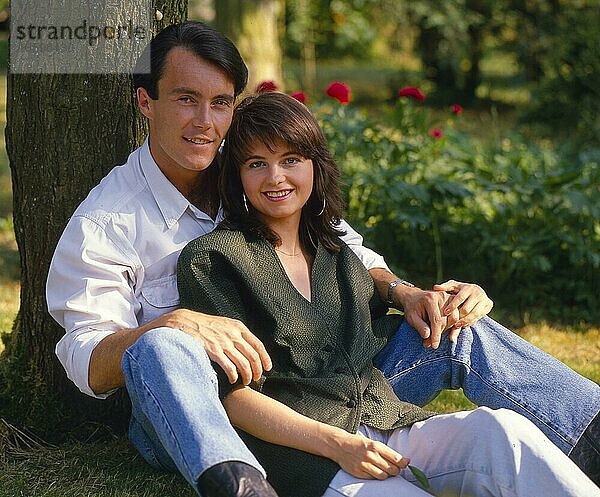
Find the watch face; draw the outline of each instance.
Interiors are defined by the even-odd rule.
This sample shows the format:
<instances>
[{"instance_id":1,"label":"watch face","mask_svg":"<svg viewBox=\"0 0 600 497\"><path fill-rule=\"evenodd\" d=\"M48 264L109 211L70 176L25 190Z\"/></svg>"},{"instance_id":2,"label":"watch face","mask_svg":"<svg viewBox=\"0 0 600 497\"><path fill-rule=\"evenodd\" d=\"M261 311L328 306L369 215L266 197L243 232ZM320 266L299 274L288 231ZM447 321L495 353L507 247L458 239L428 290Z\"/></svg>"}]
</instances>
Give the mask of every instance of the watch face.
<instances>
[{"instance_id":1,"label":"watch face","mask_svg":"<svg viewBox=\"0 0 600 497\"><path fill-rule=\"evenodd\" d=\"M394 304L393 299L393 289L401 282L400 278L392 281L389 285L387 295L387 303L388 305L392 305Z\"/></svg>"}]
</instances>

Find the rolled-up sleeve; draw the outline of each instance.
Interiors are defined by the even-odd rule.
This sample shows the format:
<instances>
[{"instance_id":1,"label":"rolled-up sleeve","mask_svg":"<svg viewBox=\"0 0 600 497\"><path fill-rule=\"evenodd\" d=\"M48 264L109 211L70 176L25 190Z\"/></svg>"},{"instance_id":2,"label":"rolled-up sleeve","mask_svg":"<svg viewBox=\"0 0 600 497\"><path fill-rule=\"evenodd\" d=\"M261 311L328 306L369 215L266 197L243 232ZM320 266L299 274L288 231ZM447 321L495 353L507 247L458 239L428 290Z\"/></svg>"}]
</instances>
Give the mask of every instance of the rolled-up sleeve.
<instances>
[{"instance_id":1,"label":"rolled-up sleeve","mask_svg":"<svg viewBox=\"0 0 600 497\"><path fill-rule=\"evenodd\" d=\"M352 228L345 220L340 220L339 229L346 232L346 235L342 236L341 238L352 250L358 257L366 268L368 270L376 268L382 268L390 272L390 270L383 257L374 251L368 248L363 245L363 237Z\"/></svg>"},{"instance_id":2,"label":"rolled-up sleeve","mask_svg":"<svg viewBox=\"0 0 600 497\"><path fill-rule=\"evenodd\" d=\"M137 326L136 313L137 301L134 294L133 286L136 276L135 258L129 253L126 243L116 244L109 228L99 226L94 220L75 215L69 222L58 244L50 266L46 288L46 295L49 313L65 330L65 334L57 344L55 351L68 376L83 393L98 398L106 398L110 393L95 395L88 382L90 358L93 350L105 337L122 328L132 328Z\"/></svg>"}]
</instances>

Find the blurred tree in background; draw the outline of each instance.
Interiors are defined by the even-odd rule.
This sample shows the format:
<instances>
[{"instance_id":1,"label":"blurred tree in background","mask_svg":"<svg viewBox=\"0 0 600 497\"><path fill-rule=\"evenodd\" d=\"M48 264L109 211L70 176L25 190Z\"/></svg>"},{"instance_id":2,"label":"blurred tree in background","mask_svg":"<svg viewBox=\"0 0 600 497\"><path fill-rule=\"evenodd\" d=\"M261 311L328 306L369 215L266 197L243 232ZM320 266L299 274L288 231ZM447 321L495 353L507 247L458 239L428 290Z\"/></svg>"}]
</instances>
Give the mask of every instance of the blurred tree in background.
<instances>
[{"instance_id":1,"label":"blurred tree in background","mask_svg":"<svg viewBox=\"0 0 600 497\"><path fill-rule=\"evenodd\" d=\"M533 91L533 100L527 111L526 119L538 123L548 130L546 135L557 134L560 139L571 137L570 147L575 151L591 147L599 147L600 140L600 4L588 5L584 4L565 10L548 22L547 27L551 32L545 33L546 47L544 56L539 58L539 83ZM557 36L551 35L558 32Z\"/></svg>"},{"instance_id":2,"label":"blurred tree in background","mask_svg":"<svg viewBox=\"0 0 600 497\"><path fill-rule=\"evenodd\" d=\"M282 55L279 38L280 20L283 6L281 0L220 0L215 3L215 27L227 35L244 55L245 61L249 69L249 84L251 88L255 86L257 82L265 80L278 81L283 88L282 65Z\"/></svg>"}]
</instances>

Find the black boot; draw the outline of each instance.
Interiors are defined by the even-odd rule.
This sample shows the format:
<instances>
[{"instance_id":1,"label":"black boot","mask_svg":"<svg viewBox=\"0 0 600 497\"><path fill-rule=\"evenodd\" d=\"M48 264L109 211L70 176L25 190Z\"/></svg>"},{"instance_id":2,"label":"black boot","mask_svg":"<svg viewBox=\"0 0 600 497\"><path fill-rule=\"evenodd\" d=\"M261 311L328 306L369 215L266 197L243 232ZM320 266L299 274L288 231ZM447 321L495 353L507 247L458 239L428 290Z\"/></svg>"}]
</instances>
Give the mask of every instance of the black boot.
<instances>
[{"instance_id":1,"label":"black boot","mask_svg":"<svg viewBox=\"0 0 600 497\"><path fill-rule=\"evenodd\" d=\"M271 486L263 476L262 473L255 468L245 463L236 461L229 461L215 465L204 472L200 477L198 481L198 487L200 492L203 497L277 497L277 495Z\"/></svg>"},{"instance_id":2,"label":"black boot","mask_svg":"<svg viewBox=\"0 0 600 497\"><path fill-rule=\"evenodd\" d=\"M569 456L596 485L600 486L600 413L593 420L585 431L580 439L571 452Z\"/></svg>"}]
</instances>

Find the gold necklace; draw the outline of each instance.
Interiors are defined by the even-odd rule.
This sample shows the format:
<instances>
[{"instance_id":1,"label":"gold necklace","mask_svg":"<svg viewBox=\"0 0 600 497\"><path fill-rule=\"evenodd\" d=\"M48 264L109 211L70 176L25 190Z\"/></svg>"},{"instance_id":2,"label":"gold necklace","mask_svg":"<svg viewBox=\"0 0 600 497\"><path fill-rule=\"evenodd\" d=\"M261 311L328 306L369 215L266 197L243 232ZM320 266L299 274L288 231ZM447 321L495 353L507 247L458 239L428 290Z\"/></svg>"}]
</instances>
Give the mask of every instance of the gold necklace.
<instances>
[{"instance_id":1,"label":"gold necklace","mask_svg":"<svg viewBox=\"0 0 600 497\"><path fill-rule=\"evenodd\" d=\"M291 257L295 257L299 255L302 255L302 253L301 251L296 253L288 253L276 248L275 247L275 251L276 251L284 255Z\"/></svg>"}]
</instances>

